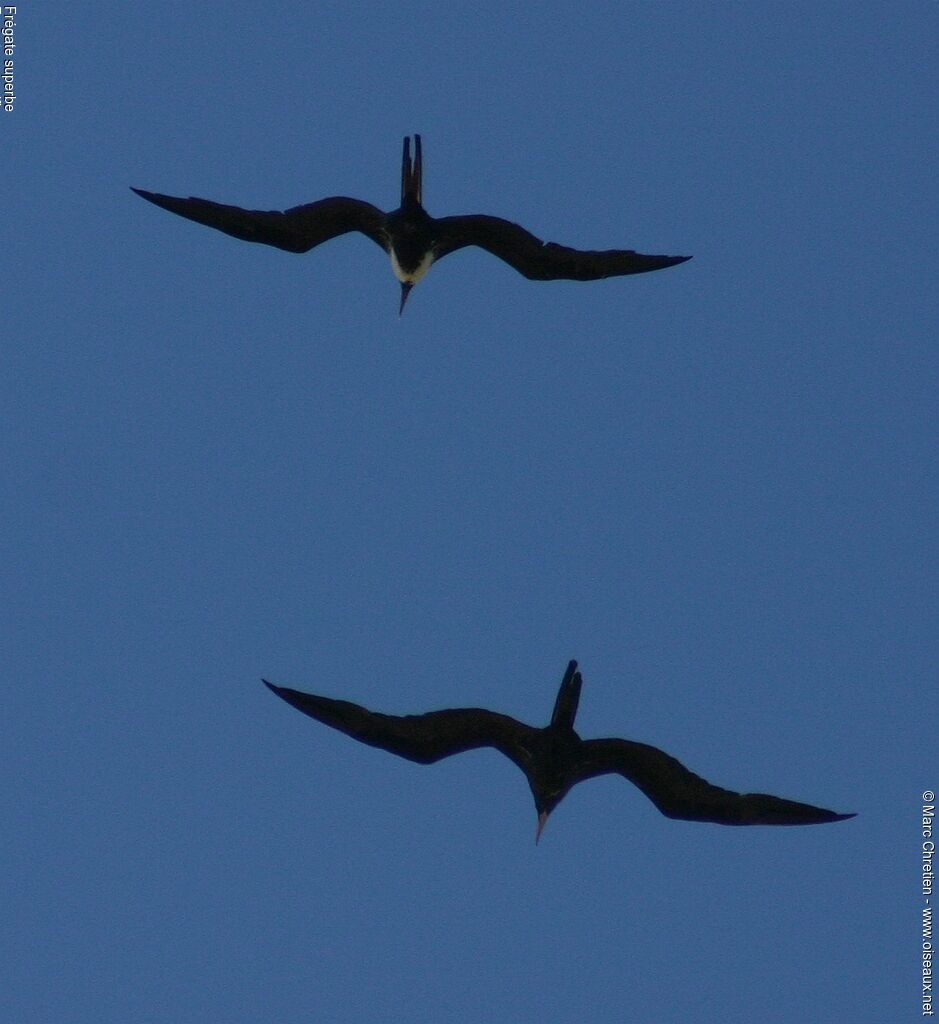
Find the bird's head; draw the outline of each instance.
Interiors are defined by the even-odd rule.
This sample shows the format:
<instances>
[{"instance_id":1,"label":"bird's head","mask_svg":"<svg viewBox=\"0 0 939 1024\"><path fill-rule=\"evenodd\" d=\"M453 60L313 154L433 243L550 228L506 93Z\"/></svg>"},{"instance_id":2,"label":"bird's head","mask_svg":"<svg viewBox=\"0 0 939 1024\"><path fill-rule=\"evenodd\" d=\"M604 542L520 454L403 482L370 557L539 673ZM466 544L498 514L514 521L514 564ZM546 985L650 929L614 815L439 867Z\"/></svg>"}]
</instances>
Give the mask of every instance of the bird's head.
<instances>
[{"instance_id":1,"label":"bird's head","mask_svg":"<svg viewBox=\"0 0 939 1024\"><path fill-rule=\"evenodd\" d=\"M426 274L434 260L434 253L429 244L422 239L415 240L405 235L396 240L396 244L390 250L392 269L401 286L401 300L399 308L399 316L403 311L404 305L411 290Z\"/></svg>"},{"instance_id":2,"label":"bird's head","mask_svg":"<svg viewBox=\"0 0 939 1024\"><path fill-rule=\"evenodd\" d=\"M555 788L543 788L537 792L533 789L537 814L538 815L535 842L538 843L543 830L550 815L569 790L570 786L565 785Z\"/></svg>"}]
</instances>

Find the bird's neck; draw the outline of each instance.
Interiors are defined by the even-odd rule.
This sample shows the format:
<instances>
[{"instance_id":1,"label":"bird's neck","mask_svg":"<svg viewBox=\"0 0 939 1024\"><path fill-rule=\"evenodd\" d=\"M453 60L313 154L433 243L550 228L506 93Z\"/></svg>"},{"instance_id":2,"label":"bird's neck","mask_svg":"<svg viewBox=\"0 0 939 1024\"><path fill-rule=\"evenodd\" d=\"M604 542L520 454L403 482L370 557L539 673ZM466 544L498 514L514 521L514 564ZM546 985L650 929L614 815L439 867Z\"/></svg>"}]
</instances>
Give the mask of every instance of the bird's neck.
<instances>
[{"instance_id":1,"label":"bird's neck","mask_svg":"<svg viewBox=\"0 0 939 1024\"><path fill-rule=\"evenodd\" d=\"M406 260L402 261L399 255L392 246L389 251L393 272L400 283L415 284L422 279L429 269L434 260L433 250L426 250L416 263Z\"/></svg>"}]
</instances>

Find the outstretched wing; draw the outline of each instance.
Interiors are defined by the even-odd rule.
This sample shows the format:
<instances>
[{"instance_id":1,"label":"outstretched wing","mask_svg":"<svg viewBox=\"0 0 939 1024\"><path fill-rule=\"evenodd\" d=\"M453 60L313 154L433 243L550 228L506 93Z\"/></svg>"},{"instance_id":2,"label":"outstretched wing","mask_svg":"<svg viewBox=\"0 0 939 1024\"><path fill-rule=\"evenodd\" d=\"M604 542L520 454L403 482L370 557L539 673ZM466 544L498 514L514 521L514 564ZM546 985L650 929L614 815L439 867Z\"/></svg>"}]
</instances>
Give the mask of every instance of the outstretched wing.
<instances>
[{"instance_id":1,"label":"outstretched wing","mask_svg":"<svg viewBox=\"0 0 939 1024\"><path fill-rule=\"evenodd\" d=\"M352 231L360 231L387 251L387 241L383 230L384 214L372 204L348 197L331 197L283 211L253 211L194 197L182 198L153 193L134 188L136 194L164 209L246 241L258 242L296 253L306 252L325 241Z\"/></svg>"},{"instance_id":2,"label":"outstretched wing","mask_svg":"<svg viewBox=\"0 0 939 1024\"><path fill-rule=\"evenodd\" d=\"M533 744L527 737L537 731L508 716L477 708L440 710L419 715L397 716L374 712L350 702L323 697L272 684L264 680L265 684L277 695L305 714L364 743L422 764L428 764L465 751L486 747L496 748L525 771Z\"/></svg>"},{"instance_id":3,"label":"outstretched wing","mask_svg":"<svg viewBox=\"0 0 939 1024\"><path fill-rule=\"evenodd\" d=\"M676 759L652 746L622 739L598 739L586 741L583 746L583 761L576 773L578 782L598 775L612 773L620 774L636 785L665 815L672 818L730 825L801 825L831 822L852 818L855 814L843 814L766 794L742 794L712 785L686 768Z\"/></svg>"},{"instance_id":4,"label":"outstretched wing","mask_svg":"<svg viewBox=\"0 0 939 1024\"><path fill-rule=\"evenodd\" d=\"M458 249L472 245L483 248L506 262L527 278L535 280L569 279L574 280L590 280L648 272L679 264L692 258L683 256L647 255L629 250L590 251L573 249L551 242L545 243L519 225L504 219L487 215L469 215L442 218L436 222L434 252L437 260Z\"/></svg>"}]
</instances>

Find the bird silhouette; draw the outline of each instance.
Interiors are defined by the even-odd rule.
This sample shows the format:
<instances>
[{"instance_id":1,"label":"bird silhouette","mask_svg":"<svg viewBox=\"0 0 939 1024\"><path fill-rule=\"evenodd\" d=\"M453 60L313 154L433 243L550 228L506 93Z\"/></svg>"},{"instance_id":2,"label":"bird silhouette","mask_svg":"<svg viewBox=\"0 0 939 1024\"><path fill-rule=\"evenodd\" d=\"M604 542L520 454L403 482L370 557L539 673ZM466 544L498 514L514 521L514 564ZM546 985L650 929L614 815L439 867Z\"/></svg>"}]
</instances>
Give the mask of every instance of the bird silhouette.
<instances>
[{"instance_id":1,"label":"bird silhouette","mask_svg":"<svg viewBox=\"0 0 939 1024\"><path fill-rule=\"evenodd\" d=\"M534 728L502 714L479 708L446 709L418 715L398 716L378 713L349 702L302 692L263 681L274 693L305 714L360 741L418 763L429 764L458 753L491 746L513 761L527 777L538 815L536 843L550 814L574 785L601 774L620 774L639 788L666 817L728 825L806 825L845 820L853 816L765 794L743 794L712 785L665 752L647 744L617 738L582 740L573 728L583 679L573 659L564 673L549 726Z\"/></svg>"},{"instance_id":2,"label":"bird silhouette","mask_svg":"<svg viewBox=\"0 0 939 1024\"><path fill-rule=\"evenodd\" d=\"M492 253L531 280L589 280L647 272L673 266L692 258L681 256L645 255L629 250L584 251L542 241L523 228L507 220L485 214L434 218L422 206L422 156L420 135L415 135L415 154L412 162L409 136L404 139L400 206L387 214L368 202L339 195L282 211L253 211L194 197L180 198L133 188L136 194L160 207L243 240L262 243L295 253L304 253L330 239L354 231L363 233L389 254L394 272L401 285L400 315L412 287L425 275L433 262L461 248L476 245Z\"/></svg>"}]
</instances>

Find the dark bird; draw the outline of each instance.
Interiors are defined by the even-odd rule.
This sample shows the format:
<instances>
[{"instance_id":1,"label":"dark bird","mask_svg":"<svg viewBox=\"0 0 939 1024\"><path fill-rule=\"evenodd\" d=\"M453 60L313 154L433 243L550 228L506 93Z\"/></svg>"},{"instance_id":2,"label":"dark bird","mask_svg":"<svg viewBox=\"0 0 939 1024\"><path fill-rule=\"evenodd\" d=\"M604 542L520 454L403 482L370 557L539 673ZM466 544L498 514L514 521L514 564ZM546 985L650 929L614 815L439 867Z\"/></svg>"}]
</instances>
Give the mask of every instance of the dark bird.
<instances>
[{"instance_id":1,"label":"dark bird","mask_svg":"<svg viewBox=\"0 0 939 1024\"><path fill-rule=\"evenodd\" d=\"M296 253L304 253L330 239L356 230L364 234L389 254L394 273L401 284L400 314L412 287L424 276L434 261L471 244L488 250L531 280L590 280L653 271L682 263L691 257L641 254L630 250L582 251L542 241L517 224L485 214L432 218L422 206L422 156L420 135L415 135L415 156L411 160L410 137L404 139L400 207L387 213L364 201L341 196L331 197L283 211L253 211L198 198L180 198L134 189L137 194L160 207L243 240L262 243Z\"/></svg>"},{"instance_id":2,"label":"dark bird","mask_svg":"<svg viewBox=\"0 0 939 1024\"><path fill-rule=\"evenodd\" d=\"M419 715L397 716L373 712L355 704L306 693L264 682L272 691L305 714L364 743L424 765L468 750L492 746L514 762L526 775L538 812L536 843L550 814L574 785L595 776L618 773L637 786L666 817L728 825L804 825L837 821L855 817L765 794L742 794L712 785L683 766L678 760L650 745L622 739L582 740L573 728L583 681L575 660L570 662L561 683L549 726L542 728L531 727L505 715L478 708L448 709Z\"/></svg>"}]
</instances>

